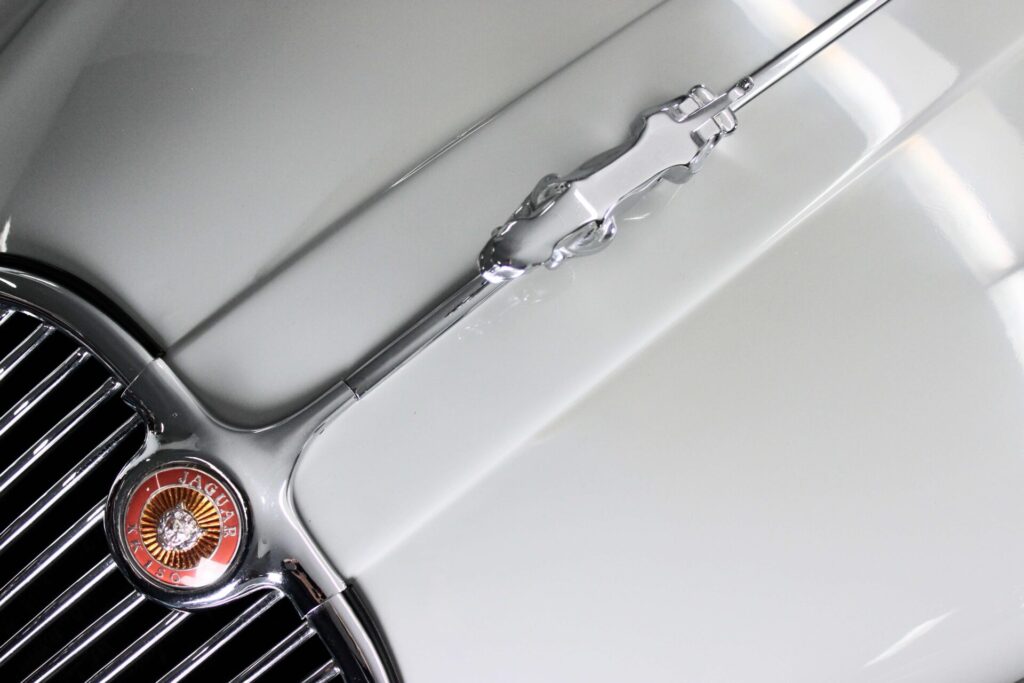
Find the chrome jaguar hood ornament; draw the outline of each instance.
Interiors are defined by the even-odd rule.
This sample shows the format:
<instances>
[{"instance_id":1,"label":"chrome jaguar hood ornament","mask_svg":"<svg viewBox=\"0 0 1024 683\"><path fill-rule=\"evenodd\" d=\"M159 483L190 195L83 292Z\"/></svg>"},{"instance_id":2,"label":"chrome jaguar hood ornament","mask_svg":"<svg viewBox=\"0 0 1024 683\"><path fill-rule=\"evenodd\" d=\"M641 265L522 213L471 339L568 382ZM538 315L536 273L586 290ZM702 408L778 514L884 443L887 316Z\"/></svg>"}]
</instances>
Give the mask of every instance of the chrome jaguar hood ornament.
<instances>
[{"instance_id":1,"label":"chrome jaguar hood ornament","mask_svg":"<svg viewBox=\"0 0 1024 683\"><path fill-rule=\"evenodd\" d=\"M770 61L720 95L703 85L694 86L684 95L646 110L635 120L624 143L599 154L566 175L545 175L505 223L498 227L479 254L476 274L405 332L364 363L346 381L357 396L361 396L467 314L501 286L539 266L555 268L569 258L594 254L606 248L618 232L614 214L627 202L638 198L662 181L683 184L699 171L716 145L737 129L736 112L877 10L890 0L855 0Z\"/></svg>"},{"instance_id":2,"label":"chrome jaguar hood ornament","mask_svg":"<svg viewBox=\"0 0 1024 683\"><path fill-rule=\"evenodd\" d=\"M635 121L625 142L593 158L565 176L549 175L543 178L505 224L496 230L479 257L480 274L491 283L498 283L519 277L540 264L554 269L568 258L596 253L608 245L616 233L614 213L623 203L644 193L663 179L677 184L685 182L694 174L717 143L736 129L736 120L732 107L754 86L748 77L721 96L702 85L693 87L687 94L646 111Z\"/></svg>"},{"instance_id":3,"label":"chrome jaguar hood ornament","mask_svg":"<svg viewBox=\"0 0 1024 683\"><path fill-rule=\"evenodd\" d=\"M517 278L538 265L555 268L567 258L595 253L606 247L616 232L614 213L627 201L645 193L663 180L681 185L697 173L715 146L737 128L736 112L773 84L808 60L830 43L885 4L888 0L857 0L769 62L719 95L702 85L693 86L688 93L643 112L633 123L625 142L592 158L565 176L546 175L484 247L479 258L480 275L490 283L498 283Z\"/></svg>"}]
</instances>

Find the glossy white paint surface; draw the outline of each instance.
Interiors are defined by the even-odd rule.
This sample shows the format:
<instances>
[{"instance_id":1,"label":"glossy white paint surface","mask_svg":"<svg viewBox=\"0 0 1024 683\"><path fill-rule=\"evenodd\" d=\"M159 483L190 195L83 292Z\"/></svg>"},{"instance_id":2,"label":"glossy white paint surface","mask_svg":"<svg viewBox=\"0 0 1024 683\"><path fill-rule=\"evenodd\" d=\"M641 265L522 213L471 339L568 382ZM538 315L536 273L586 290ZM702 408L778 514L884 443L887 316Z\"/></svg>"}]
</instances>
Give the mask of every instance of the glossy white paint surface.
<instances>
[{"instance_id":1,"label":"glossy white paint surface","mask_svg":"<svg viewBox=\"0 0 1024 683\"><path fill-rule=\"evenodd\" d=\"M643 108L670 99L702 79L711 84L730 84L762 63L842 4L833 0L817 0L801 5L800 20L767 31L760 23L776 4L668 3L504 110L500 116L379 202L345 223L302 261L226 314L209 332L172 346L170 358L202 396L230 419L258 424L298 406L316 389L324 389L357 365L369 349L375 348L467 276L492 228L504 221L541 176L552 171L564 171L620 141L633 117ZM304 335L301 351L295 345L292 330L306 329L314 317L318 324ZM843 169L847 160L839 157L821 162ZM367 127L381 125L368 118ZM680 46L681 31L688 39Z\"/></svg>"},{"instance_id":2,"label":"glossy white paint surface","mask_svg":"<svg viewBox=\"0 0 1024 683\"><path fill-rule=\"evenodd\" d=\"M7 248L68 269L100 287L144 323L167 346L327 234L340 229L370 201L423 159L654 4L654 0L632 0L594 4L583 0L413 3L393 1L279 3L242 0L167 2L160 0L79 2L54 0L0 58L0 146L6 157L0 172L0 216L12 218ZM357 278L344 287L346 296L361 279Z\"/></svg>"},{"instance_id":3,"label":"glossy white paint surface","mask_svg":"<svg viewBox=\"0 0 1024 683\"><path fill-rule=\"evenodd\" d=\"M413 680L913 680L917 681L1014 680L1024 671L1024 553L1017 550L1024 529L1021 337L1024 288L1016 288L1021 210L1011 178L1019 174L1024 101L1003 84L1020 82L1022 12L996 2L972 5L953 32L926 3L895 4L805 72L743 112L741 132L724 146L703 174L648 218L623 229L621 241L603 255L521 280L335 423L301 466L296 491L302 513L340 567L360 580L386 626L407 676ZM590 69L606 74L636 49L628 32L532 97L474 140L481 145L508 125L512 137ZM474 149L471 141L421 180L428 183ZM964 45L963 34L986 35L986 42ZM664 14L647 31L671 24Z\"/></svg>"},{"instance_id":4,"label":"glossy white paint surface","mask_svg":"<svg viewBox=\"0 0 1024 683\"><path fill-rule=\"evenodd\" d=\"M1020 198L1024 6L1007 2L896 0L876 17L741 113L740 126L693 183L639 207L608 252L517 281L332 425L301 464L295 486L301 513L339 568L366 589L408 680L1009 681L1024 675L1024 502L1024 374L1024 227ZM535 20L554 5L508 4L474 17L465 3L438 4L453 20L433 22L385 5L325 5L300 15L258 10L203 3L178 16L146 2L99 16L66 64L38 66L70 93L52 100L47 120L20 113L30 142L2 138L22 165L0 173L12 223L10 248L63 264L113 294L172 347L169 360L221 413L254 423L281 413L336 377L468 269L486 235L544 172L567 169L618 139L633 114L699 81L728 85L842 3L738 0L728 3L667 3L532 91L446 155L376 202L357 207L425 155L643 11L645 4L563 5L548 25ZM274 267L316 234L316 247L279 273ZM237 304L194 333L189 331L234 296ZM276 274L249 297L236 295Z\"/></svg>"}]
</instances>

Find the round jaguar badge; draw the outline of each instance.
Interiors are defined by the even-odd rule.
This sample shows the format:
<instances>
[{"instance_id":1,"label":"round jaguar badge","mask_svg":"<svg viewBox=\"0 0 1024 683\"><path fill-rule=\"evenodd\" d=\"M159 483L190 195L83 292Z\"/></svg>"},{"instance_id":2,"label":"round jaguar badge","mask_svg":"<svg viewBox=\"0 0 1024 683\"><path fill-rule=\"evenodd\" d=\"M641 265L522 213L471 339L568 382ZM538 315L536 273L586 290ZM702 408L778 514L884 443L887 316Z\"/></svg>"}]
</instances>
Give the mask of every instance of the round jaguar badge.
<instances>
[{"instance_id":1,"label":"round jaguar badge","mask_svg":"<svg viewBox=\"0 0 1024 683\"><path fill-rule=\"evenodd\" d=\"M197 588L213 584L230 569L242 545L244 519L239 501L232 488L208 472L188 465L166 467L149 475L129 495L120 529L128 560L141 575L160 585L184 588Z\"/></svg>"}]
</instances>

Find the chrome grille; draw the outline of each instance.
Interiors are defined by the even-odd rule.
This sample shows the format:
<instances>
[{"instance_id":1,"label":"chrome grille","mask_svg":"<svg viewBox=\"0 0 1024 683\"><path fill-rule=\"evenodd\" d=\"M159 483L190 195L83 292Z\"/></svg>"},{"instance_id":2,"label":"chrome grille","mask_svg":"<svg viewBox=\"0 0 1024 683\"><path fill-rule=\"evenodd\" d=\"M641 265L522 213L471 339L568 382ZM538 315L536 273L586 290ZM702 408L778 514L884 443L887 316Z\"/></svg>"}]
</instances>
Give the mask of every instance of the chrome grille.
<instances>
[{"instance_id":1,"label":"chrome grille","mask_svg":"<svg viewBox=\"0 0 1024 683\"><path fill-rule=\"evenodd\" d=\"M280 593L264 591L221 606L193 613L170 610L140 596L120 573L111 558L103 531L104 501L118 471L139 448L146 433L141 418L119 398L124 385L93 354L55 326L26 311L0 306L0 681L111 681L253 680L324 681L339 677L339 670L313 629Z\"/></svg>"}]
</instances>

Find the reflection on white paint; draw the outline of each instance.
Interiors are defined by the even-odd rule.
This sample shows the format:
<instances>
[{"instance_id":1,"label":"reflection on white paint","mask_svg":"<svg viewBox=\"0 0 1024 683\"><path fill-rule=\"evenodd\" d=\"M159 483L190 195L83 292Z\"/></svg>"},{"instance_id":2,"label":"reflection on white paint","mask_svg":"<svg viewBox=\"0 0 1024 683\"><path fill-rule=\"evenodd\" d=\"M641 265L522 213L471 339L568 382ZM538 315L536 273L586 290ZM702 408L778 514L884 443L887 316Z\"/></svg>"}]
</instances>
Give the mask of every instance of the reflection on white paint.
<instances>
[{"instance_id":1,"label":"reflection on white paint","mask_svg":"<svg viewBox=\"0 0 1024 683\"><path fill-rule=\"evenodd\" d=\"M0 253L7 253L7 242L11 227L12 222L9 216L1 230L0 228Z\"/></svg>"},{"instance_id":2,"label":"reflection on white paint","mask_svg":"<svg viewBox=\"0 0 1024 683\"><path fill-rule=\"evenodd\" d=\"M872 145L895 132L903 118L898 102L878 75L841 43L836 43L825 50L807 65L807 71L840 106L852 114L851 118L860 126ZM766 35L786 43L791 43L813 30L818 24L792 0L778 0L771 2L756 0L738 0L737 4L751 20ZM875 26L884 21L884 16L875 16L870 20ZM901 33L901 40L908 32L899 24L891 22ZM927 57L930 61L935 53L929 50Z\"/></svg>"},{"instance_id":3,"label":"reflection on white paint","mask_svg":"<svg viewBox=\"0 0 1024 683\"><path fill-rule=\"evenodd\" d=\"M1024 367L1024 275L1014 272L1021 260L1012 240L995 220L984 199L937 143L921 133L909 137L899 149L899 165L906 184L921 205L931 211L935 222L981 284L991 287L990 296ZM871 58L866 51L857 56L841 42L831 46L808 65L808 73L850 114L873 144L896 132L902 120L900 106L879 75L862 60ZM956 81L956 68L908 29L882 13L871 20L877 38L893 37L884 41L900 45L904 74L916 74L946 88ZM737 4L768 35L790 42L814 28L815 22L792 0L737 0ZM982 121L988 131L1000 130L1005 135L989 137L999 140L1016 140L1019 134L987 97L970 107L970 120L965 122L965 131ZM790 223L797 223L837 188L831 187ZM913 84L916 78L898 78L899 82ZM902 74L883 74L892 81Z\"/></svg>"},{"instance_id":4,"label":"reflection on white paint","mask_svg":"<svg viewBox=\"0 0 1024 683\"><path fill-rule=\"evenodd\" d=\"M941 217L936 222L980 282L988 283L1014 267L1017 261L1015 249L996 223L983 201L961 174L943 155L934 144L922 135L913 135L903 146L905 164L901 166L906 184L924 206L941 208Z\"/></svg>"},{"instance_id":5,"label":"reflection on white paint","mask_svg":"<svg viewBox=\"0 0 1024 683\"><path fill-rule=\"evenodd\" d=\"M922 134L911 137L900 149L899 166L904 182L940 229L979 283L988 289L989 298L998 314L1020 364L1024 368L1024 275L1020 271L1021 253L1011 232L1016 226L999 224L990 206L1006 205L1005 184L991 179L991 161L996 160L997 174L1015 177L1024 171L1024 160L1010 155L999 156L1003 149L980 149L977 139L965 138L962 132L980 125L990 133L983 140L991 140L1001 147L1012 148L1019 143L1019 132L987 96L976 93L947 111L939 126L926 135ZM980 189L993 193L989 198L980 193Z\"/></svg>"},{"instance_id":6,"label":"reflection on white paint","mask_svg":"<svg viewBox=\"0 0 1024 683\"><path fill-rule=\"evenodd\" d=\"M891 657L901 651L920 638L929 632L953 614L956 610L952 610L946 613L922 623L909 630L905 635L898 640L876 657L865 664L864 668L870 667Z\"/></svg>"},{"instance_id":7,"label":"reflection on white paint","mask_svg":"<svg viewBox=\"0 0 1024 683\"><path fill-rule=\"evenodd\" d=\"M1008 337L1013 347L1020 364L1024 367L1024 271L1018 270L994 283L988 288L989 295L1002 321Z\"/></svg>"}]
</instances>

